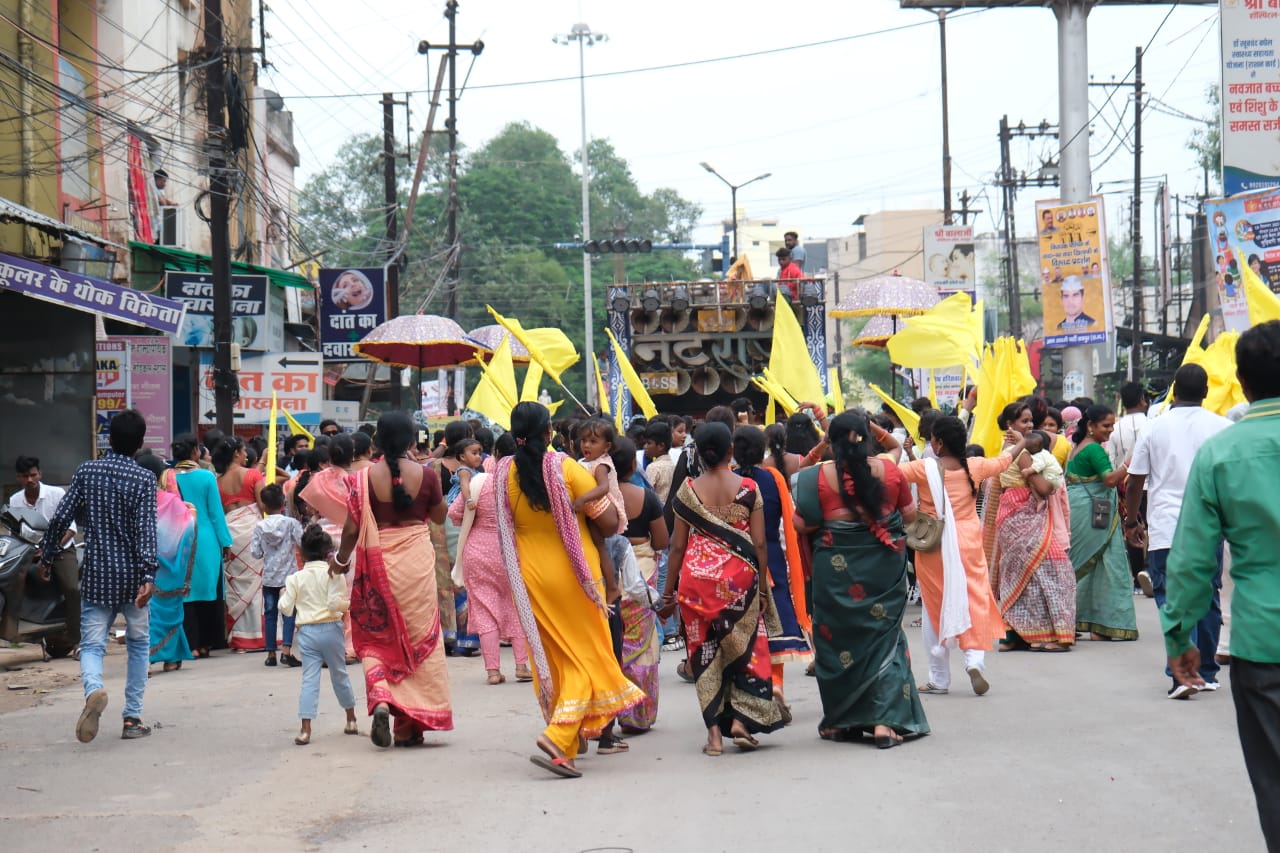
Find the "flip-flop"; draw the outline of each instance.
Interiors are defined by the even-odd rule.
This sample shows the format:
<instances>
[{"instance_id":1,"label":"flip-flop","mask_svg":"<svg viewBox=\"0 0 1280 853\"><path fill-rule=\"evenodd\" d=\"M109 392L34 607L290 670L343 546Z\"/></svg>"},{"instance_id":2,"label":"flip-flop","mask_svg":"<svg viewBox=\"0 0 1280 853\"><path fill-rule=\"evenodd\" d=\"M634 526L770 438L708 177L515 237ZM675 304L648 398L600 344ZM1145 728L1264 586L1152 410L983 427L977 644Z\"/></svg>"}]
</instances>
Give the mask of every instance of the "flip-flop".
<instances>
[{"instance_id":1,"label":"flip-flop","mask_svg":"<svg viewBox=\"0 0 1280 853\"><path fill-rule=\"evenodd\" d=\"M724 749L713 747L708 744L702 747L703 754L709 757L717 757L722 755Z\"/></svg>"},{"instance_id":2,"label":"flip-flop","mask_svg":"<svg viewBox=\"0 0 1280 853\"><path fill-rule=\"evenodd\" d=\"M375 708L371 730L371 740L374 745L383 748L391 747L393 742L390 729L389 710L386 706L381 704Z\"/></svg>"},{"instance_id":3,"label":"flip-flop","mask_svg":"<svg viewBox=\"0 0 1280 853\"><path fill-rule=\"evenodd\" d=\"M570 759L563 757L550 757L539 755L530 756L530 761L537 766L547 770L554 774L563 778L580 778L583 774L570 764Z\"/></svg>"},{"instance_id":4,"label":"flip-flop","mask_svg":"<svg viewBox=\"0 0 1280 853\"><path fill-rule=\"evenodd\" d=\"M1052 648L1047 644L1034 644L1030 646L1029 650L1033 652L1052 653L1065 653L1071 650L1070 646L1057 646Z\"/></svg>"},{"instance_id":5,"label":"flip-flop","mask_svg":"<svg viewBox=\"0 0 1280 853\"><path fill-rule=\"evenodd\" d=\"M875 736L875 743L878 749L889 749L902 744L904 741L900 738L895 738L891 736Z\"/></svg>"},{"instance_id":6,"label":"flip-flop","mask_svg":"<svg viewBox=\"0 0 1280 853\"><path fill-rule=\"evenodd\" d=\"M759 741L749 734L745 735L736 735L732 737L733 742L735 746L744 751L754 751L760 746Z\"/></svg>"}]
</instances>

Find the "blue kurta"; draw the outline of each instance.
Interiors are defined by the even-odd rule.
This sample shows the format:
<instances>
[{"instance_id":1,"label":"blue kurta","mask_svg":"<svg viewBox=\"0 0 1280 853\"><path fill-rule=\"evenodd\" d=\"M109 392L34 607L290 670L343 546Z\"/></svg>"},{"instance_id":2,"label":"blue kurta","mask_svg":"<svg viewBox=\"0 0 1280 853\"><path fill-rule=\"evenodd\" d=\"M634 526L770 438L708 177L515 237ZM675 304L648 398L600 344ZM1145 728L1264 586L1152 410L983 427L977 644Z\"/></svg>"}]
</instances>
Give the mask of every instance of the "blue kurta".
<instances>
[{"instance_id":1,"label":"blue kurta","mask_svg":"<svg viewBox=\"0 0 1280 853\"><path fill-rule=\"evenodd\" d=\"M185 601L216 601L219 597L219 588L222 572L222 549L233 544L222 507L215 476L211 472L201 469L175 472L179 490L183 500L196 506L197 522L197 552L191 579L191 589Z\"/></svg>"}]
</instances>

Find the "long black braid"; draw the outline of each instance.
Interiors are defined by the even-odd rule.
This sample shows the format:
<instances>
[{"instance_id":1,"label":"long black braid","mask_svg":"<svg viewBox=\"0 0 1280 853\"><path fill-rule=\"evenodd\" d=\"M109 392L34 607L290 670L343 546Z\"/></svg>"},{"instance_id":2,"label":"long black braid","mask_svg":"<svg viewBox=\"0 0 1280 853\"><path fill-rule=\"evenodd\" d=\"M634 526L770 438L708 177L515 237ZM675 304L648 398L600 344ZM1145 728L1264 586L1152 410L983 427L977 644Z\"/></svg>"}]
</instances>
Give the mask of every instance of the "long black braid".
<instances>
[{"instance_id":1,"label":"long black braid","mask_svg":"<svg viewBox=\"0 0 1280 853\"><path fill-rule=\"evenodd\" d=\"M966 452L966 442L967 438L965 427L959 419L953 416L944 416L935 420L932 426L932 437L938 440L942 445L947 455L959 461L963 466L970 483L972 495L977 496L977 487L968 466L968 458Z\"/></svg>"},{"instance_id":2,"label":"long black braid","mask_svg":"<svg viewBox=\"0 0 1280 853\"><path fill-rule=\"evenodd\" d=\"M400 458L414 445L416 437L416 429L411 418L407 413L397 411L384 414L378 420L375 442L383 452L383 458L392 477L392 504L398 510L407 510L414 504L414 498L409 495L403 484L400 468Z\"/></svg>"}]
</instances>

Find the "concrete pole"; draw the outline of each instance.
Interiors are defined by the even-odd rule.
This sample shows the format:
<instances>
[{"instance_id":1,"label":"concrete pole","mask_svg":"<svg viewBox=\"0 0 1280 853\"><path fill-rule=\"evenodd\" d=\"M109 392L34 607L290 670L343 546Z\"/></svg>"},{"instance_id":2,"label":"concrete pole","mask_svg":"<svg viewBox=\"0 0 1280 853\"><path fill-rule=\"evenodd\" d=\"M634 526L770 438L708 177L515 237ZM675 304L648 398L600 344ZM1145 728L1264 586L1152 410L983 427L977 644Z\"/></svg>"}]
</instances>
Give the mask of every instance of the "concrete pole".
<instances>
[{"instance_id":1,"label":"concrete pole","mask_svg":"<svg viewBox=\"0 0 1280 853\"><path fill-rule=\"evenodd\" d=\"M1058 0L1053 4L1058 26L1060 167L1061 202L1068 204L1086 202L1091 194L1091 170L1089 158L1089 118L1087 32L1087 18L1094 0ZM1081 396L1092 397L1095 392L1092 346L1072 346L1063 349L1063 367L1064 397L1075 396L1077 390Z\"/></svg>"},{"instance_id":2,"label":"concrete pole","mask_svg":"<svg viewBox=\"0 0 1280 853\"><path fill-rule=\"evenodd\" d=\"M586 116L584 54L589 29L582 25L575 25L575 31L581 26L588 32L577 34L579 56L580 109L582 149L581 154L582 179L581 183L582 205L582 239L584 243L590 240L590 178ZM594 352L593 329L593 306L591 253L584 249L583 256L584 340L584 364L587 375L586 384L586 400L589 407L598 407L603 404L598 400L597 387L590 356Z\"/></svg>"}]
</instances>

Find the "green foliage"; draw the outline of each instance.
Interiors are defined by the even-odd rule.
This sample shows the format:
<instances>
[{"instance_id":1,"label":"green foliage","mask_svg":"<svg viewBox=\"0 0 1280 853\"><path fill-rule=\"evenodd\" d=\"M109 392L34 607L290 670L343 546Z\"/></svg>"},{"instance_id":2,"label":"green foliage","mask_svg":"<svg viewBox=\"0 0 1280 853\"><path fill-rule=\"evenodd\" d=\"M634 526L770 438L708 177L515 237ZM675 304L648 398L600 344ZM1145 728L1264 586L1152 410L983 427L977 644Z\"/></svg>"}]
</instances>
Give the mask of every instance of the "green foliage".
<instances>
[{"instance_id":1,"label":"green foliage","mask_svg":"<svg viewBox=\"0 0 1280 853\"><path fill-rule=\"evenodd\" d=\"M1220 97L1219 84L1213 83L1206 90L1207 105L1212 111L1209 118L1205 119L1205 127L1194 130L1187 142L1187 149L1195 153L1197 165L1210 177L1211 186L1220 187L1221 154Z\"/></svg>"}]
</instances>

